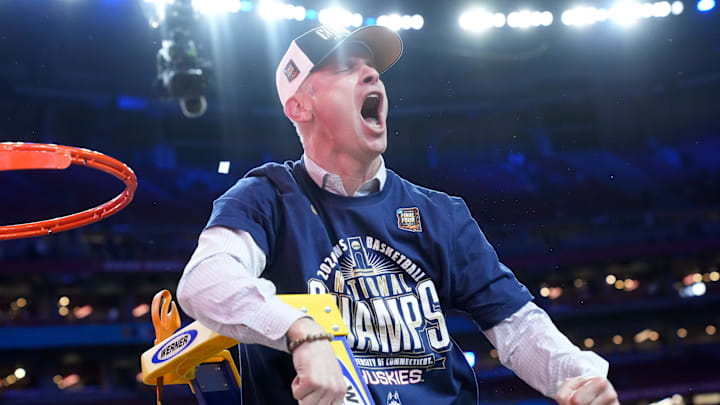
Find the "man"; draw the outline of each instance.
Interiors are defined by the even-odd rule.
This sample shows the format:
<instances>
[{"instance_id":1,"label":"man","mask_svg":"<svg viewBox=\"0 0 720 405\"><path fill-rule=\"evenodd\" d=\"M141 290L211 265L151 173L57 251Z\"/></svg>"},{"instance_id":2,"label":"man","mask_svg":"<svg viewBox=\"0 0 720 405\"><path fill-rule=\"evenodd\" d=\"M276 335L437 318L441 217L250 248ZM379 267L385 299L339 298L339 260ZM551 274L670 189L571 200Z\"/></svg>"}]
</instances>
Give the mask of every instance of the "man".
<instances>
[{"instance_id":1,"label":"man","mask_svg":"<svg viewBox=\"0 0 720 405\"><path fill-rule=\"evenodd\" d=\"M473 404L479 402L475 376L448 333L444 313L453 308L469 313L498 351L501 362L542 393L564 404L616 404L618 396L606 378L608 363L592 352L581 352L557 330L544 312L532 303L532 295L499 260L461 199L414 185L386 168L382 157L387 141L387 95L378 75L398 60L403 44L395 31L372 25L349 33L322 27L311 30L293 41L276 71L276 86L286 116L294 123L304 148L304 156L297 162L264 165L253 170L215 202L213 212L179 284L178 297L183 310L212 329L240 341L244 404L341 404L346 389L329 342L318 338L321 328L303 313L280 302L275 293L333 293L350 332L348 339L376 404Z\"/></svg>"}]
</instances>

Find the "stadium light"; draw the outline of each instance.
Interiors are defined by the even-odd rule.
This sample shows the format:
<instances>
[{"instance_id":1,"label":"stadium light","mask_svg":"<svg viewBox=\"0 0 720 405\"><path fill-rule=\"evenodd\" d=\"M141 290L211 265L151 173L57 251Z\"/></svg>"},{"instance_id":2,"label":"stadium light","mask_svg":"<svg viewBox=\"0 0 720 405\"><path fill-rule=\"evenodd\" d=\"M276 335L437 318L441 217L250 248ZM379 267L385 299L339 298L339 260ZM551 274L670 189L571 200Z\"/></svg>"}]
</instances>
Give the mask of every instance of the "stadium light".
<instances>
[{"instance_id":1,"label":"stadium light","mask_svg":"<svg viewBox=\"0 0 720 405\"><path fill-rule=\"evenodd\" d=\"M683 298L687 298L703 296L706 292L706 285L702 282L698 283L694 283L688 286L684 287L679 290L679 295Z\"/></svg>"},{"instance_id":2,"label":"stadium light","mask_svg":"<svg viewBox=\"0 0 720 405\"><path fill-rule=\"evenodd\" d=\"M384 26L393 30L398 31L401 27L401 17L397 14L390 15L382 15L377 18L377 25Z\"/></svg>"},{"instance_id":3,"label":"stadium light","mask_svg":"<svg viewBox=\"0 0 720 405\"><path fill-rule=\"evenodd\" d=\"M305 20L306 16L306 10L304 7L300 6L295 6L293 16L295 20L300 21L301 21Z\"/></svg>"},{"instance_id":4,"label":"stadium light","mask_svg":"<svg viewBox=\"0 0 720 405\"><path fill-rule=\"evenodd\" d=\"M211 16L227 13L249 12L256 9L261 18L268 21L274 21L283 19L300 21L309 20L318 20L321 24L339 28L356 28L364 25L382 25L395 30L421 30L424 26L424 17L418 14L408 15L393 14L380 16L376 19L371 17L365 19L361 14L352 12L338 6L334 6L320 10L310 9L297 5L285 3L281 0L262 0L255 6L251 0L191 0L192 8L200 14ZM165 9L168 4L172 4L176 0L141 0L141 4L150 25L154 28L159 28L165 19Z\"/></svg>"},{"instance_id":5,"label":"stadium light","mask_svg":"<svg viewBox=\"0 0 720 405\"><path fill-rule=\"evenodd\" d=\"M561 19L564 24L570 26L575 26L580 27L594 24L597 22L605 21L608 17L608 11L604 9L596 9L593 7L577 7L566 11L562 13Z\"/></svg>"},{"instance_id":6,"label":"stadium light","mask_svg":"<svg viewBox=\"0 0 720 405\"><path fill-rule=\"evenodd\" d=\"M658 18L668 17L671 14L677 15L683 12L683 2L677 1L671 5L668 1L663 1L652 3L647 2L642 4L634 1L621 1L613 6L610 10L599 8L581 6L566 10L562 13L561 20L564 25L580 27L586 26L611 19L619 24L628 26L633 24L641 18L649 19L653 17Z\"/></svg>"},{"instance_id":7,"label":"stadium light","mask_svg":"<svg viewBox=\"0 0 720 405\"><path fill-rule=\"evenodd\" d=\"M706 287L705 283L699 282L701 283L696 283L691 286L692 292L695 296L700 296L704 295L706 291Z\"/></svg>"},{"instance_id":8,"label":"stadium light","mask_svg":"<svg viewBox=\"0 0 720 405\"><path fill-rule=\"evenodd\" d=\"M643 3L640 7L640 16L643 18L647 18L645 19L652 17L654 12L652 3Z\"/></svg>"},{"instance_id":9,"label":"stadium light","mask_svg":"<svg viewBox=\"0 0 720 405\"><path fill-rule=\"evenodd\" d=\"M642 15L642 6L636 2L632 1L621 1L614 5L610 10L610 19L622 26L631 26L635 24Z\"/></svg>"},{"instance_id":10,"label":"stadium light","mask_svg":"<svg viewBox=\"0 0 720 405\"><path fill-rule=\"evenodd\" d=\"M492 27L496 27L498 28L504 26L506 22L506 18L504 14L500 13L496 13L494 14L483 9L475 8L462 13L459 18L459 25L464 29L473 32L482 32Z\"/></svg>"},{"instance_id":11,"label":"stadium light","mask_svg":"<svg viewBox=\"0 0 720 405\"><path fill-rule=\"evenodd\" d=\"M682 14L684 10L684 3L681 1L674 1L671 6L671 13L676 16Z\"/></svg>"},{"instance_id":12,"label":"stadium light","mask_svg":"<svg viewBox=\"0 0 720 405\"><path fill-rule=\"evenodd\" d=\"M263 19L271 21L281 18L282 9L283 3L269 0L266 0L259 4L258 11L259 14Z\"/></svg>"},{"instance_id":13,"label":"stadium light","mask_svg":"<svg viewBox=\"0 0 720 405\"><path fill-rule=\"evenodd\" d=\"M542 13L538 11L532 11L531 13L530 11L528 18L531 27L537 27L541 25L543 20Z\"/></svg>"},{"instance_id":14,"label":"stadium light","mask_svg":"<svg viewBox=\"0 0 720 405\"><path fill-rule=\"evenodd\" d=\"M415 30L419 30L423 28L424 24L424 19L420 14L412 15L389 14L391 15L382 15L378 17L376 21L377 25L381 25L396 31L401 29L406 30L414 29Z\"/></svg>"},{"instance_id":15,"label":"stadium light","mask_svg":"<svg viewBox=\"0 0 720 405\"><path fill-rule=\"evenodd\" d=\"M402 29L407 30L411 29L412 27L412 16L407 15L403 15L401 19L401 25Z\"/></svg>"},{"instance_id":16,"label":"stadium light","mask_svg":"<svg viewBox=\"0 0 720 405\"><path fill-rule=\"evenodd\" d=\"M253 9L253 5L251 1L245 0L192 0L191 3L195 11L201 14L210 16L228 13L248 12ZM167 5L173 3L174 0L143 0L143 3L148 4L149 10L152 16L148 16L152 27L157 29L159 22L165 20L165 9ZM146 15L148 10L146 7Z\"/></svg>"},{"instance_id":17,"label":"stadium light","mask_svg":"<svg viewBox=\"0 0 720 405\"><path fill-rule=\"evenodd\" d=\"M523 10L510 13L507 18L507 25L513 28L524 28L544 26L548 26L552 24L553 20L553 16L551 12L547 11L542 12L538 11Z\"/></svg>"},{"instance_id":18,"label":"stadium light","mask_svg":"<svg viewBox=\"0 0 720 405\"><path fill-rule=\"evenodd\" d=\"M507 23L509 27L516 28L526 28L531 26L531 12L524 10L522 11L512 12L508 15L507 19Z\"/></svg>"},{"instance_id":19,"label":"stadium light","mask_svg":"<svg viewBox=\"0 0 720 405\"><path fill-rule=\"evenodd\" d=\"M650 330L652 329L645 329L637 333L634 337L634 341L639 344L647 341L648 340L656 340L659 336L656 331Z\"/></svg>"},{"instance_id":20,"label":"stadium light","mask_svg":"<svg viewBox=\"0 0 720 405\"><path fill-rule=\"evenodd\" d=\"M58 384L57 384L60 389L64 389L72 386L80 382L80 379L78 374L71 374L64 377L62 378Z\"/></svg>"},{"instance_id":21,"label":"stadium light","mask_svg":"<svg viewBox=\"0 0 720 405\"><path fill-rule=\"evenodd\" d=\"M321 24L339 28L358 27L362 25L363 21L363 16L357 13L352 13L340 7L332 7L330 8L322 9L317 16Z\"/></svg>"},{"instance_id":22,"label":"stadium light","mask_svg":"<svg viewBox=\"0 0 720 405\"><path fill-rule=\"evenodd\" d=\"M240 0L217 0L213 1L201 0L192 0L192 6L199 13L207 15L216 15L231 12L237 12L241 9Z\"/></svg>"},{"instance_id":23,"label":"stadium light","mask_svg":"<svg viewBox=\"0 0 720 405\"><path fill-rule=\"evenodd\" d=\"M703 12L707 12L711 10L715 7L716 4L714 0L701 0L697 3L697 7L698 11Z\"/></svg>"},{"instance_id":24,"label":"stadium light","mask_svg":"<svg viewBox=\"0 0 720 405\"><path fill-rule=\"evenodd\" d=\"M92 314L93 310L94 310L92 306L90 305L86 305L79 307L75 307L73 310L73 315L78 319L82 319L87 317Z\"/></svg>"},{"instance_id":25,"label":"stadium light","mask_svg":"<svg viewBox=\"0 0 720 405\"><path fill-rule=\"evenodd\" d=\"M653 4L653 16L656 17L660 18L669 16L671 12L671 6L669 2L665 1L663 1Z\"/></svg>"},{"instance_id":26,"label":"stadium light","mask_svg":"<svg viewBox=\"0 0 720 405\"><path fill-rule=\"evenodd\" d=\"M302 21L306 19L306 18L311 19L309 10L307 10L303 7L272 0L265 0L258 6L258 12L263 19L270 21L281 19Z\"/></svg>"},{"instance_id":27,"label":"stadium light","mask_svg":"<svg viewBox=\"0 0 720 405\"><path fill-rule=\"evenodd\" d=\"M132 310L132 315L136 318L137 318L141 317L146 314L150 311L150 307L147 303L143 303L138 305Z\"/></svg>"},{"instance_id":28,"label":"stadium light","mask_svg":"<svg viewBox=\"0 0 720 405\"><path fill-rule=\"evenodd\" d=\"M552 13L548 11L543 11L541 17L541 25L546 27L550 26L553 22L554 18Z\"/></svg>"},{"instance_id":29,"label":"stadium light","mask_svg":"<svg viewBox=\"0 0 720 405\"><path fill-rule=\"evenodd\" d=\"M382 25L383 27L387 27L394 31L405 30L420 30L425 24L425 19L420 14L410 15L391 14L387 15L382 15L376 19L377 25Z\"/></svg>"},{"instance_id":30,"label":"stadium light","mask_svg":"<svg viewBox=\"0 0 720 405\"><path fill-rule=\"evenodd\" d=\"M424 19L421 14L420 16L419 14L416 14L412 16L412 29L417 30L419 30L423 28L424 24Z\"/></svg>"}]
</instances>

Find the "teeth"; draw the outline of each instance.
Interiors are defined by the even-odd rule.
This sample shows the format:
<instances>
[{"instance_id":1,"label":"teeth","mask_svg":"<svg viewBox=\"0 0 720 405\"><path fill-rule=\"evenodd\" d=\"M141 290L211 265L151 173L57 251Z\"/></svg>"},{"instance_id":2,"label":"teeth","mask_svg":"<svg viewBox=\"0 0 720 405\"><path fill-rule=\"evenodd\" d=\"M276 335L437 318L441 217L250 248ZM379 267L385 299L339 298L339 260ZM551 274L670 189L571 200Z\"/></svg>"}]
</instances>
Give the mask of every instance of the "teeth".
<instances>
[{"instance_id":1,"label":"teeth","mask_svg":"<svg viewBox=\"0 0 720 405\"><path fill-rule=\"evenodd\" d=\"M373 117L366 117L368 118L364 118L364 121L369 125L376 126L380 127L380 123L378 119Z\"/></svg>"},{"instance_id":2,"label":"teeth","mask_svg":"<svg viewBox=\"0 0 720 405\"><path fill-rule=\"evenodd\" d=\"M367 95L364 101L360 112L366 124L372 127L381 128L382 126L379 120L379 108L381 101L381 93L374 92Z\"/></svg>"}]
</instances>

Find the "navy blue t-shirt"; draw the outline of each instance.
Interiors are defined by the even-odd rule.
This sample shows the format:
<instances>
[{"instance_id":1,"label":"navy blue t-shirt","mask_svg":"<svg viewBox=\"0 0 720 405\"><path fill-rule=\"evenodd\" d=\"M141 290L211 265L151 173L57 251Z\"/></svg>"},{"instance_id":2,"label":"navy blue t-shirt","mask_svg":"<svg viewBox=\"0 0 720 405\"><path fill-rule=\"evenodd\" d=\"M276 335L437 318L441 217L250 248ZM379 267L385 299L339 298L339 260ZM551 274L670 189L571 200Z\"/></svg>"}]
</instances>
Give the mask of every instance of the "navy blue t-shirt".
<instances>
[{"instance_id":1,"label":"navy blue t-shirt","mask_svg":"<svg viewBox=\"0 0 720 405\"><path fill-rule=\"evenodd\" d=\"M378 405L385 405L388 398L398 399L401 404L473 404L479 402L475 377L461 350L448 334L446 312L452 309L468 312L481 328L490 328L516 311L533 298L531 294L498 259L496 253L483 234L462 199L412 184L388 169L383 191L363 197L343 197L320 189L310 178L301 162L288 162L283 165L272 163L253 169L216 201L207 227L222 226L248 231L267 256L267 265L262 276L275 284L279 293L332 293L351 334L347 337L363 377ZM259 345L240 345L243 386L243 404L294 404L290 387L295 374L290 355Z\"/></svg>"}]
</instances>

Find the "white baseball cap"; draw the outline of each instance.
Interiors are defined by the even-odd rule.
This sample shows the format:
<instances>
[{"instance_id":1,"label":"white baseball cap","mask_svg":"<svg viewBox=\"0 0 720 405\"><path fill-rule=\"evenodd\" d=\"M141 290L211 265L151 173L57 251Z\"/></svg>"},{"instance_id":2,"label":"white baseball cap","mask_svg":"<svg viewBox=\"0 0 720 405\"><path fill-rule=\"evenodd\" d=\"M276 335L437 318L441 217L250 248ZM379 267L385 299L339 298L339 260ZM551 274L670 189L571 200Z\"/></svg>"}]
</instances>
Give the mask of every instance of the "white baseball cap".
<instances>
[{"instance_id":1,"label":"white baseball cap","mask_svg":"<svg viewBox=\"0 0 720 405\"><path fill-rule=\"evenodd\" d=\"M290 97L294 95L305 79L332 54L345 43L358 42L366 46L371 52L375 59L375 67L379 73L386 71L398 60L402 53L403 44L399 35L394 31L386 27L374 25L359 28L352 32L346 30L322 26L313 29L301 35L293 40L277 68L276 73L276 84L279 97L283 106Z\"/></svg>"}]
</instances>

